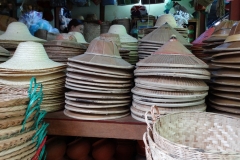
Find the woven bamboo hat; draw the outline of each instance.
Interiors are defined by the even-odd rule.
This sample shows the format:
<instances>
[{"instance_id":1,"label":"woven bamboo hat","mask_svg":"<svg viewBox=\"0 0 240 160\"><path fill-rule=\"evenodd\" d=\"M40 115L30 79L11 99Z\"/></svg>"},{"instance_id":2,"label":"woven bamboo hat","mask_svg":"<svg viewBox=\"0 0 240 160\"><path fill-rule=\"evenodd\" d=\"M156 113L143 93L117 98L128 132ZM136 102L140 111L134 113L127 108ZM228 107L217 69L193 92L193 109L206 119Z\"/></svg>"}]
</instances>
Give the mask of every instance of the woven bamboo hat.
<instances>
[{"instance_id":1,"label":"woven bamboo hat","mask_svg":"<svg viewBox=\"0 0 240 160\"><path fill-rule=\"evenodd\" d=\"M231 30L228 36L224 42L227 43L225 42L229 42L240 41L240 23L239 22L235 22L232 28L231 29Z\"/></svg>"},{"instance_id":2,"label":"woven bamboo hat","mask_svg":"<svg viewBox=\"0 0 240 160\"><path fill-rule=\"evenodd\" d=\"M173 15L169 14L164 14L160 16L159 16L154 27L160 27L166 23L168 23L171 27L176 28L177 26L177 24L175 18L174 19Z\"/></svg>"},{"instance_id":3,"label":"woven bamboo hat","mask_svg":"<svg viewBox=\"0 0 240 160\"><path fill-rule=\"evenodd\" d=\"M119 49L121 47L120 36L118 34L108 33L103 33L105 34L101 34L99 38L99 39L103 40L112 41L118 46Z\"/></svg>"},{"instance_id":4,"label":"woven bamboo hat","mask_svg":"<svg viewBox=\"0 0 240 160\"><path fill-rule=\"evenodd\" d=\"M9 24L7 29L6 32L1 35L0 36L0 41L20 41L18 42L31 41L39 42L43 43L47 41L46 40L40 39L36 37L32 36L27 27L24 23L18 22L13 22Z\"/></svg>"},{"instance_id":5,"label":"woven bamboo hat","mask_svg":"<svg viewBox=\"0 0 240 160\"><path fill-rule=\"evenodd\" d=\"M86 52L82 55L77 56L75 57L69 58L69 61L77 62L80 63L93 65L107 67L113 68L128 69L132 69L133 67L132 65L124 60L120 57L119 51L117 47L114 43L110 41L100 40L94 39L90 44Z\"/></svg>"},{"instance_id":6,"label":"woven bamboo hat","mask_svg":"<svg viewBox=\"0 0 240 160\"><path fill-rule=\"evenodd\" d=\"M66 41L77 42L77 40L75 36L71 34L66 33L62 33L56 36L56 40Z\"/></svg>"},{"instance_id":7,"label":"woven bamboo hat","mask_svg":"<svg viewBox=\"0 0 240 160\"><path fill-rule=\"evenodd\" d=\"M34 42L21 42L18 46L12 58L5 62L1 64L0 65L0 69L19 70L35 70L52 68L57 67L64 66L63 64L55 62L50 59L49 58L42 44Z\"/></svg>"},{"instance_id":8,"label":"woven bamboo hat","mask_svg":"<svg viewBox=\"0 0 240 160\"><path fill-rule=\"evenodd\" d=\"M226 39L230 32L232 27L236 21L229 20L225 20L223 21L218 25L215 27L215 30L211 36L211 37L203 41L204 43L209 42L220 41L224 41Z\"/></svg>"},{"instance_id":9,"label":"woven bamboo hat","mask_svg":"<svg viewBox=\"0 0 240 160\"><path fill-rule=\"evenodd\" d=\"M122 25L113 25L109 28L108 33L119 34L120 38L120 41L123 42L137 42L139 41L135 38L127 34L126 28Z\"/></svg>"},{"instance_id":10,"label":"woven bamboo hat","mask_svg":"<svg viewBox=\"0 0 240 160\"><path fill-rule=\"evenodd\" d=\"M76 39L78 43L89 43L87 42L86 41L83 35L79 32L70 32L67 34L69 34L73 35Z\"/></svg>"},{"instance_id":11,"label":"woven bamboo hat","mask_svg":"<svg viewBox=\"0 0 240 160\"><path fill-rule=\"evenodd\" d=\"M176 40L174 36L171 39L161 47L154 53L150 56L144 59L137 63L137 66L149 66L168 67L180 67L199 68L208 68L208 65L204 62L196 57L180 43Z\"/></svg>"},{"instance_id":12,"label":"woven bamboo hat","mask_svg":"<svg viewBox=\"0 0 240 160\"><path fill-rule=\"evenodd\" d=\"M179 42L183 44L185 46L191 46L191 44L178 32L174 29L167 23L165 24L151 32L144 37L140 40L138 41L142 42L153 43L160 44L164 44L169 41L169 39L173 36L171 35L176 35L177 38Z\"/></svg>"}]
</instances>

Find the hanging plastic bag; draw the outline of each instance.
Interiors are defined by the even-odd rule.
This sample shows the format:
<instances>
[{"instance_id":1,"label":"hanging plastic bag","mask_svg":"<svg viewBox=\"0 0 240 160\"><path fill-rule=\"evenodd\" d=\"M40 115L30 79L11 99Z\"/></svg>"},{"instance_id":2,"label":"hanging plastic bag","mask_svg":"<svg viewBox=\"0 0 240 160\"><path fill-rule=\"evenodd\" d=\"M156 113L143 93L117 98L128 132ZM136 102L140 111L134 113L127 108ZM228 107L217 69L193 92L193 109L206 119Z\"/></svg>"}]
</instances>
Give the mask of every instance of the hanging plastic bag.
<instances>
[{"instance_id":1,"label":"hanging plastic bag","mask_svg":"<svg viewBox=\"0 0 240 160\"><path fill-rule=\"evenodd\" d=\"M59 30L55 28L53 28L51 24L47 21L43 19L42 18L43 15L42 12L30 11L31 12L24 13L19 19L19 21L27 25L28 28L31 34L34 35L35 32L40 29L46 30L51 33L55 33L55 34L59 33Z\"/></svg>"}]
</instances>

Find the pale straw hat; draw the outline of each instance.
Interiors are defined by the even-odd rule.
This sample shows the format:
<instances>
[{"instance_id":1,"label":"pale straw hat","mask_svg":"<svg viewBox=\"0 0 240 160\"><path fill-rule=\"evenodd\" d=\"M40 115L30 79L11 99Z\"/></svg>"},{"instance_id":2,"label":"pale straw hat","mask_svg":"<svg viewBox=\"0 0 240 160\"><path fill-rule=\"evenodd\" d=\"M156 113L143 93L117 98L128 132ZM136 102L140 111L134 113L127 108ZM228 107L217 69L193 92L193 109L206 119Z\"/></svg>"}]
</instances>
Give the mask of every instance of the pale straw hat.
<instances>
[{"instance_id":1,"label":"pale straw hat","mask_svg":"<svg viewBox=\"0 0 240 160\"><path fill-rule=\"evenodd\" d=\"M231 42L240 41L240 23L238 22L236 22L231 29L231 30L228 36L225 41L225 43Z\"/></svg>"},{"instance_id":2,"label":"pale straw hat","mask_svg":"<svg viewBox=\"0 0 240 160\"><path fill-rule=\"evenodd\" d=\"M10 52L4 48L0 46L0 55L6 56L10 56Z\"/></svg>"},{"instance_id":3,"label":"pale straw hat","mask_svg":"<svg viewBox=\"0 0 240 160\"><path fill-rule=\"evenodd\" d=\"M1 35L0 36L0 41L16 41L20 42L29 41L41 42L42 43L47 41L33 36L32 36L27 27L24 23L20 22L13 22L9 24L7 29L6 32Z\"/></svg>"},{"instance_id":4,"label":"pale straw hat","mask_svg":"<svg viewBox=\"0 0 240 160\"><path fill-rule=\"evenodd\" d=\"M50 59L49 58L42 44L35 42L21 42L18 46L12 58L11 58L7 61L1 64L0 65L0 69L19 70L35 70L52 68L57 67L64 66L63 64L55 62Z\"/></svg>"},{"instance_id":5,"label":"pale straw hat","mask_svg":"<svg viewBox=\"0 0 240 160\"><path fill-rule=\"evenodd\" d=\"M172 28L176 28L177 26L177 24L175 18L174 19L173 15L169 14L164 14L160 16L159 16L154 27L159 27L165 24L166 23L168 23Z\"/></svg>"},{"instance_id":6,"label":"pale straw hat","mask_svg":"<svg viewBox=\"0 0 240 160\"><path fill-rule=\"evenodd\" d=\"M77 40L75 36L71 34L66 33L62 33L56 36L56 40L66 41L77 42Z\"/></svg>"},{"instance_id":7,"label":"pale straw hat","mask_svg":"<svg viewBox=\"0 0 240 160\"><path fill-rule=\"evenodd\" d=\"M84 37L81 33L77 32L70 32L67 34L73 35L76 39L78 43L89 43L87 42L86 41Z\"/></svg>"},{"instance_id":8,"label":"pale straw hat","mask_svg":"<svg viewBox=\"0 0 240 160\"><path fill-rule=\"evenodd\" d=\"M117 47L112 41L100 40L95 39L93 40L92 40L87 50L84 54L71 58L69 58L69 61L76 62L80 63L93 65L107 67L113 68L132 69L133 67L131 64L122 59L119 53L119 51Z\"/></svg>"},{"instance_id":9,"label":"pale straw hat","mask_svg":"<svg viewBox=\"0 0 240 160\"><path fill-rule=\"evenodd\" d=\"M128 42L137 42L139 41L135 38L127 34L126 28L122 25L112 25L108 31L108 33L119 34L121 43Z\"/></svg>"}]
</instances>

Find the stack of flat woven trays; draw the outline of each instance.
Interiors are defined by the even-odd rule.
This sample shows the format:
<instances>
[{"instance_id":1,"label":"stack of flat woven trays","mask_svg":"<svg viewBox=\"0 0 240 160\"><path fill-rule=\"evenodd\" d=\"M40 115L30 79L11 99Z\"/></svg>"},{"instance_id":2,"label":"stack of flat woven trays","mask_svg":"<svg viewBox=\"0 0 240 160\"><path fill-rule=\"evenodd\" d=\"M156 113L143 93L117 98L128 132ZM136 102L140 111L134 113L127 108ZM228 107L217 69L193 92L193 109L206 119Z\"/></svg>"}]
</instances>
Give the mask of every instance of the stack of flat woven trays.
<instances>
[{"instance_id":1,"label":"stack of flat woven trays","mask_svg":"<svg viewBox=\"0 0 240 160\"><path fill-rule=\"evenodd\" d=\"M157 51L147 58L144 59L137 63L137 67L134 73L135 77L135 86L132 90L133 96L133 100L131 109L132 117L140 121L144 121L144 115L146 111L149 111L151 106L155 105L159 108L161 115L163 115L183 111L206 111L205 97L208 93L209 87L205 84L204 80L210 79L210 73L205 69L209 67L202 61L193 55L192 53L173 37L170 41L165 44Z\"/></svg>"},{"instance_id":2,"label":"stack of flat woven trays","mask_svg":"<svg viewBox=\"0 0 240 160\"><path fill-rule=\"evenodd\" d=\"M213 66L220 68L218 70L212 71L212 81L210 93L211 93L211 97L209 97L210 105L211 107L221 111L240 115L240 99L239 95L240 83L240 67L239 63L240 59L240 33L239 35L240 28L240 24L236 23L233 27L229 35L223 44L213 49L218 54L214 54L211 61Z\"/></svg>"},{"instance_id":3,"label":"stack of flat woven trays","mask_svg":"<svg viewBox=\"0 0 240 160\"><path fill-rule=\"evenodd\" d=\"M193 46L192 44L191 50L194 55L200 59L205 62L206 62L210 61L207 59L208 55L203 53L203 45L207 45L208 44L202 42L207 39L211 36L215 29L215 27L211 27L213 28L210 28L203 33L196 39L192 42Z\"/></svg>"},{"instance_id":4,"label":"stack of flat woven trays","mask_svg":"<svg viewBox=\"0 0 240 160\"><path fill-rule=\"evenodd\" d=\"M213 67L211 64L211 56L217 53L216 52L216 51L212 49L224 43L225 40L229 34L233 25L236 21L229 20L225 20L223 21L215 27L215 29L211 36L207 39L203 40L203 43L206 43L201 47L204 49L203 52L205 54L204 58L206 63L210 66L210 69L214 69L217 67Z\"/></svg>"},{"instance_id":5,"label":"stack of flat woven trays","mask_svg":"<svg viewBox=\"0 0 240 160\"><path fill-rule=\"evenodd\" d=\"M1 100L0 111L0 160L8 160L18 159L31 160L34 156L39 148L44 139L46 135L46 129L48 124L44 123L43 119L46 113L45 111L40 111L40 107L42 96L41 88L39 84L34 83L34 79L32 79L31 85L29 85L33 87L28 90L24 90L16 88L10 88L6 87L1 89L0 99ZM41 153L38 159L43 159L44 152L44 148L40 151Z\"/></svg>"},{"instance_id":6,"label":"stack of flat woven trays","mask_svg":"<svg viewBox=\"0 0 240 160\"><path fill-rule=\"evenodd\" d=\"M165 23L165 24L158 28L154 30L141 39L139 41L138 49L139 59L143 59L149 56L156 51L171 38L172 35L176 35L178 39L178 41L188 48L189 50L191 46L191 45L183 36L174 29L167 23Z\"/></svg>"},{"instance_id":7,"label":"stack of flat woven trays","mask_svg":"<svg viewBox=\"0 0 240 160\"><path fill-rule=\"evenodd\" d=\"M118 34L120 38L121 46L122 47L129 51L123 52L123 51L120 53L122 58L131 64L134 65L138 62L139 58L138 57L138 40L135 38L129 35L128 34L125 27L122 25L112 25L109 30L108 33Z\"/></svg>"},{"instance_id":8,"label":"stack of flat woven trays","mask_svg":"<svg viewBox=\"0 0 240 160\"><path fill-rule=\"evenodd\" d=\"M65 75L66 65L50 60L47 55L42 44L34 42L21 42L18 46L15 53L12 58L5 62L0 65L0 87L11 86L27 88L29 87L29 79L33 76L37 77L37 81L43 84L43 94L44 92L43 102L40 109L50 112L58 110L64 108L64 100L65 86L64 88L65 80Z\"/></svg>"},{"instance_id":9,"label":"stack of flat woven trays","mask_svg":"<svg viewBox=\"0 0 240 160\"><path fill-rule=\"evenodd\" d=\"M85 40L81 33L77 32L71 32L68 34L64 33L57 36L56 39L56 40L46 42L44 45L44 47L50 59L51 59L54 61L66 64L69 58L82 54L86 51L88 43Z\"/></svg>"},{"instance_id":10,"label":"stack of flat woven trays","mask_svg":"<svg viewBox=\"0 0 240 160\"><path fill-rule=\"evenodd\" d=\"M46 42L47 41L33 36L32 36L27 27L24 23L18 22L13 22L8 25L6 32L5 32L1 35L0 36L0 46L4 47L6 49L10 52L10 55L13 55L19 43L27 41L32 41L42 43Z\"/></svg>"},{"instance_id":11,"label":"stack of flat woven trays","mask_svg":"<svg viewBox=\"0 0 240 160\"><path fill-rule=\"evenodd\" d=\"M153 115L154 122L152 126L147 122L148 126L147 132L144 134L143 139L145 144L146 156L147 160L159 160L161 159L168 160L221 160L225 159L230 160L236 160L240 159L240 147L239 149L240 141L238 140L240 137L239 133L240 131L240 119L235 117L220 114L204 112L182 112L178 113L175 113L163 116L158 119ZM155 108L153 108L151 114L154 115Z\"/></svg>"},{"instance_id":12,"label":"stack of flat woven trays","mask_svg":"<svg viewBox=\"0 0 240 160\"><path fill-rule=\"evenodd\" d=\"M131 98L130 91L132 86L133 70L133 66L121 58L117 46L111 41L99 39L94 39L90 44L86 52L82 55L77 56L69 59L67 71L67 76L65 86L73 91L65 93L66 102L64 114L70 117L78 119L89 120L97 120L114 119L123 117L129 115L129 107L131 103Z\"/></svg>"}]
</instances>

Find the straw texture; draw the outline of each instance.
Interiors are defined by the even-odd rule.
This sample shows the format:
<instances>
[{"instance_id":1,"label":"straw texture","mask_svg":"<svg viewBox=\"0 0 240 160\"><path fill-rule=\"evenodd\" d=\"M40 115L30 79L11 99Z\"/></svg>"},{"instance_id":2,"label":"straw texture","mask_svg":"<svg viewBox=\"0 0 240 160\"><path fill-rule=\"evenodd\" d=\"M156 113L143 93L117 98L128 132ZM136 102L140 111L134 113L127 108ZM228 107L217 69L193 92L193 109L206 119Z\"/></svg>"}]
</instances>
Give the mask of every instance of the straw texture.
<instances>
[{"instance_id":1,"label":"straw texture","mask_svg":"<svg viewBox=\"0 0 240 160\"><path fill-rule=\"evenodd\" d=\"M155 24L155 27L160 27L166 23L168 23L172 28L176 28L177 26L177 24L175 18L174 19L173 15L169 14L162 14L164 15L160 15L157 20Z\"/></svg>"},{"instance_id":2,"label":"straw texture","mask_svg":"<svg viewBox=\"0 0 240 160\"><path fill-rule=\"evenodd\" d=\"M11 41L18 41L20 42L29 41L42 42L40 43L46 42L46 40L40 39L36 37L32 36L27 27L24 23L18 22L13 22L8 25L6 32L1 35L0 36L0 40L3 41L9 41L11 44Z\"/></svg>"}]
</instances>

